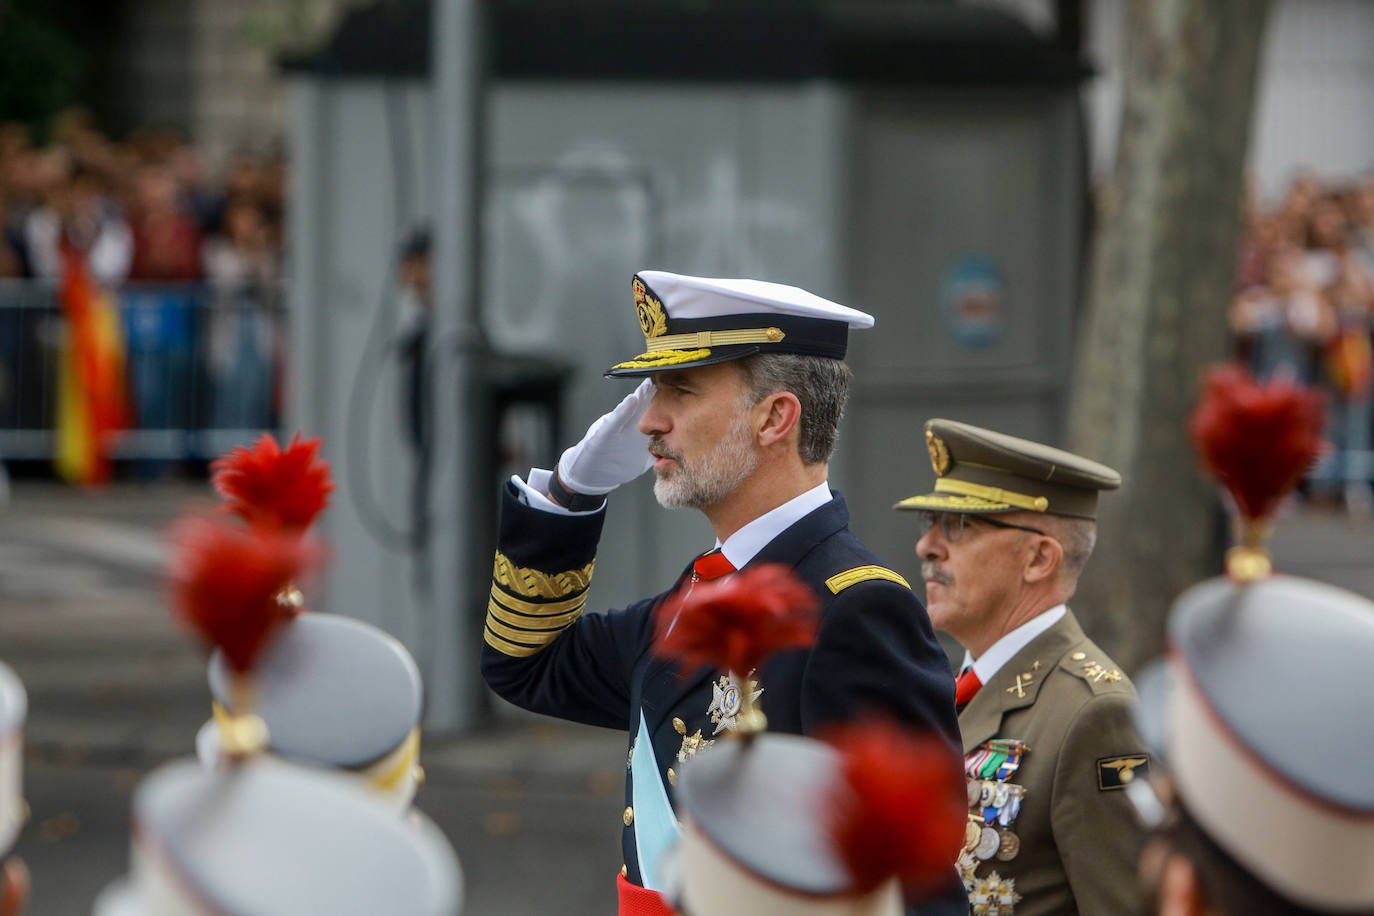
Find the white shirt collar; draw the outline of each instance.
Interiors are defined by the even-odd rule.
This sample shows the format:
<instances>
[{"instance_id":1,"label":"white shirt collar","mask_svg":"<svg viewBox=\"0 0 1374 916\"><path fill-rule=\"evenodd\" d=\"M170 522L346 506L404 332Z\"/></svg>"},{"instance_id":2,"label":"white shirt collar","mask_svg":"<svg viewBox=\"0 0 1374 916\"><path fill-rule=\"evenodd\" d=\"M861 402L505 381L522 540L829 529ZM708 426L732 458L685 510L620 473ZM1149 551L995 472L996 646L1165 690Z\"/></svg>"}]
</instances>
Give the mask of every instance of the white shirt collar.
<instances>
[{"instance_id":1,"label":"white shirt collar","mask_svg":"<svg viewBox=\"0 0 1374 916\"><path fill-rule=\"evenodd\" d=\"M770 542L801 518L830 501L832 497L826 481L818 485L748 523L728 537L724 543L717 541L717 546L736 569L741 569L750 561Z\"/></svg>"},{"instance_id":2,"label":"white shirt collar","mask_svg":"<svg viewBox=\"0 0 1374 916\"><path fill-rule=\"evenodd\" d=\"M966 651L962 668L971 664L980 682L987 685L1001 668L1035 638L1060 621L1067 613L1067 605L1060 604L1041 613L1004 636L995 643L980 657L976 660Z\"/></svg>"}]
</instances>

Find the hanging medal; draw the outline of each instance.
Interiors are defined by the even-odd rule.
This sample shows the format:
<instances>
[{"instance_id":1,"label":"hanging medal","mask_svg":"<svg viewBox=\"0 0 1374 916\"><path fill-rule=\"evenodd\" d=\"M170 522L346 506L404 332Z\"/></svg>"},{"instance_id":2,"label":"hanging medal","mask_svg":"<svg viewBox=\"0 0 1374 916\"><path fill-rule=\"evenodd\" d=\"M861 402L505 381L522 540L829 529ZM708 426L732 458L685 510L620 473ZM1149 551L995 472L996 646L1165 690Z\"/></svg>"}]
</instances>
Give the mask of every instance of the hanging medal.
<instances>
[{"instance_id":1,"label":"hanging medal","mask_svg":"<svg viewBox=\"0 0 1374 916\"><path fill-rule=\"evenodd\" d=\"M969 812L964 846L960 858L960 873L972 893L975 882L981 884L984 893L994 890L984 901L984 913L1010 913L1013 901L1007 897L1000 899L995 890L1001 880L994 873L987 878L977 879L976 869L983 863L993 860L1010 863L1020 852L1020 839L1010 827L1019 815L1025 787L1009 781L1017 772L1029 748L1021 741L1014 739L992 739L968 754L965 759Z\"/></svg>"}]
</instances>

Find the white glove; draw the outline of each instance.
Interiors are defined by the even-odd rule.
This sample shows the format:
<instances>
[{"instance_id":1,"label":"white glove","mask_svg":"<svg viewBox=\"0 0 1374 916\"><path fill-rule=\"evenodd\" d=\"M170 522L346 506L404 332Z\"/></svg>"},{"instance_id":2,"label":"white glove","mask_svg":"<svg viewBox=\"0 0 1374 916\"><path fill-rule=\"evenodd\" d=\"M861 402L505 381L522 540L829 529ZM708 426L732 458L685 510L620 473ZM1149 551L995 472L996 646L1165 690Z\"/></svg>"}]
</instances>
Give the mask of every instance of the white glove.
<instances>
[{"instance_id":1,"label":"white glove","mask_svg":"<svg viewBox=\"0 0 1374 916\"><path fill-rule=\"evenodd\" d=\"M564 451L557 465L558 478L569 491L589 495L603 495L641 475L653 465L655 459L648 451L648 437L636 428L656 392L653 381L647 378L611 411L595 421L580 442Z\"/></svg>"}]
</instances>

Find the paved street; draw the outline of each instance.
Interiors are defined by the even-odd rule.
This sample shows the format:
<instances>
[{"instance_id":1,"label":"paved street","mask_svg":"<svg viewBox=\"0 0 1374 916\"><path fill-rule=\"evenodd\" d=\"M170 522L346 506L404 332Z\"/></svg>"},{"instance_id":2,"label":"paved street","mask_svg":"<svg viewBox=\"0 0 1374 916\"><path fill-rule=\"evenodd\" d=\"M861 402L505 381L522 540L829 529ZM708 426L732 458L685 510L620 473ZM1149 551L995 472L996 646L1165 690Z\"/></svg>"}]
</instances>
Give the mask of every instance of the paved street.
<instances>
[{"instance_id":1,"label":"paved street","mask_svg":"<svg viewBox=\"0 0 1374 916\"><path fill-rule=\"evenodd\" d=\"M50 483L16 481L9 505L0 510L0 656L21 675L31 696L25 792L33 811L18 848L33 870L35 916L85 914L99 888L127 868L129 796L141 775L161 761L191 753L192 737L208 712L201 652L173 627L158 585L164 556L160 532L180 510L213 502L206 484L125 485L89 495ZM418 801L453 841L467 873L469 912L486 916L549 914L604 916L614 910L613 879L617 868L624 744L621 734L514 716L497 730L441 741L427 740L423 760L429 779ZM1330 514L1306 512L1280 524L1275 553L1280 570L1321 577L1374 597L1374 525Z\"/></svg>"},{"instance_id":2,"label":"paved street","mask_svg":"<svg viewBox=\"0 0 1374 916\"><path fill-rule=\"evenodd\" d=\"M202 653L175 627L161 595L162 531L178 511L214 502L205 484L119 487L89 495L52 484L18 481L0 517L0 656L18 672L30 694L25 789L32 815L17 847L34 874L33 916L85 915L100 887L128 869L129 798L141 775L163 761L192 753L192 737L209 712ZM613 879L621 861L618 846L624 737L617 733L518 717L495 731L425 744L422 759L428 778L417 802L451 838L467 875L468 912L504 916L555 913L603 916L614 909Z\"/></svg>"}]
</instances>

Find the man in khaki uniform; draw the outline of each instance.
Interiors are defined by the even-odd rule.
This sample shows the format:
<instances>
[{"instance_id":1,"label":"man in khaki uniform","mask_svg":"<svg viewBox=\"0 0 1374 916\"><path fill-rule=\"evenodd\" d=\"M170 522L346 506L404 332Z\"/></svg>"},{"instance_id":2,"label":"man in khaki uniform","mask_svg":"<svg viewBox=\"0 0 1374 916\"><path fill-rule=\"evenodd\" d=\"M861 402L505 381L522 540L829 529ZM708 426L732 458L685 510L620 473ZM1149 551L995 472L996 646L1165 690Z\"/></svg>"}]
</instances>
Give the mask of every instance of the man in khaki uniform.
<instances>
[{"instance_id":1,"label":"man in khaki uniform","mask_svg":"<svg viewBox=\"0 0 1374 916\"><path fill-rule=\"evenodd\" d=\"M969 814L965 847L958 860L975 916L1133 913L1140 902L1135 868L1144 836L1123 788L1148 772L1149 759L1132 723L1135 689L1113 661L1085 635L1067 604L1094 545L1097 493L1120 486L1120 476L1110 468L1057 449L961 423L936 419L926 423L926 439L937 480L933 493L903 499L895 508L920 512L921 537L917 542L931 621L967 648L957 699L968 787Z\"/></svg>"}]
</instances>

